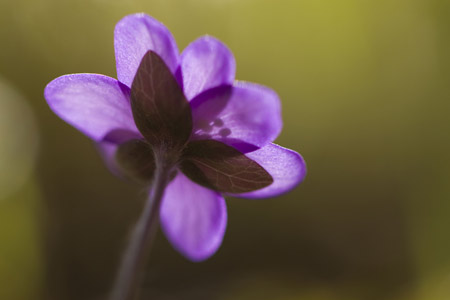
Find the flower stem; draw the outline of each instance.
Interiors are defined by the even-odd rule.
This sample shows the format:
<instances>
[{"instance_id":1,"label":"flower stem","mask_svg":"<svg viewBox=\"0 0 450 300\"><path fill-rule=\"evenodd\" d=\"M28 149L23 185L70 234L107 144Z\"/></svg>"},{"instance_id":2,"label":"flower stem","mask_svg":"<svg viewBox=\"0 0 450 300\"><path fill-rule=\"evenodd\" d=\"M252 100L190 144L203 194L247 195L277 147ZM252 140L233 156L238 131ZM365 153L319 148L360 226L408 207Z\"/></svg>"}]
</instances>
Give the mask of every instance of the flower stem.
<instances>
[{"instance_id":1,"label":"flower stem","mask_svg":"<svg viewBox=\"0 0 450 300\"><path fill-rule=\"evenodd\" d=\"M131 239L123 257L119 271L111 296L110 300L135 300L138 294L138 288L143 276L143 271L146 265L148 259L152 241L153 241L158 225L159 210L164 191L168 183L171 168L166 165L155 155L156 167L155 174L149 195L142 213L133 231Z\"/></svg>"}]
</instances>

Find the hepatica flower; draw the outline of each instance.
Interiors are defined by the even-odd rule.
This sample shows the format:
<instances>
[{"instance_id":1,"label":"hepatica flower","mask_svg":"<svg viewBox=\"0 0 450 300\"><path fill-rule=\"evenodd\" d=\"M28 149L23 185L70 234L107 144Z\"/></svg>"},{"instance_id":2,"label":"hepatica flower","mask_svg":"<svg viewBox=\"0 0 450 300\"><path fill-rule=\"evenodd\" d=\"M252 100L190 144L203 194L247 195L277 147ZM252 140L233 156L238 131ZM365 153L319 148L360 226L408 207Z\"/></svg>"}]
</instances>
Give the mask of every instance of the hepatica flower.
<instances>
[{"instance_id":1,"label":"hepatica flower","mask_svg":"<svg viewBox=\"0 0 450 300\"><path fill-rule=\"evenodd\" d=\"M267 87L247 82L235 81L235 61L229 49L217 39L207 36L195 40L180 55L173 37L164 25L146 14L133 14L121 19L115 28L114 41L118 80L98 74L75 74L62 76L49 83L45 90L45 97L50 107L57 115L96 142L100 147L109 167L116 173L149 185L154 194L155 180L162 182L158 208L161 225L168 239L177 250L192 261L201 261L211 256L221 244L227 223L227 214L224 195L255 199L277 196L294 188L305 177L305 165L301 156L295 152L272 143L280 132L282 126L280 102L276 93Z\"/></svg>"}]
</instances>

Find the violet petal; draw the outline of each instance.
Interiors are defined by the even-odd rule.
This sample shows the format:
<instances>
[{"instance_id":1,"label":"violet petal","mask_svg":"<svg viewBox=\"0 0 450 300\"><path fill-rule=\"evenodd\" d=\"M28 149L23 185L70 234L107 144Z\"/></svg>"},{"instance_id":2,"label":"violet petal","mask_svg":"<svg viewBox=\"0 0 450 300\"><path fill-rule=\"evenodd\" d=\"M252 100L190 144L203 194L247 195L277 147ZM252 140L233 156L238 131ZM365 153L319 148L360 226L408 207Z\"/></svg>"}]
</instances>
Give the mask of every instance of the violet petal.
<instances>
[{"instance_id":1,"label":"violet petal","mask_svg":"<svg viewBox=\"0 0 450 300\"><path fill-rule=\"evenodd\" d=\"M113 143L111 142L103 141L105 142L96 143L96 147L104 161L105 164L110 172L119 177L124 178L126 178L125 177L120 168L116 160L116 152L118 148L118 144Z\"/></svg>"},{"instance_id":2,"label":"violet petal","mask_svg":"<svg viewBox=\"0 0 450 300\"><path fill-rule=\"evenodd\" d=\"M151 50L158 54L164 61L173 74L175 73L178 63L179 52L175 41L169 30L161 23L155 19L143 13L129 15L120 20L115 27L114 36L114 42L118 80L130 87L142 58L147 51Z\"/></svg>"},{"instance_id":3,"label":"violet petal","mask_svg":"<svg viewBox=\"0 0 450 300\"><path fill-rule=\"evenodd\" d=\"M232 84L234 80L236 67L234 57L230 50L220 41L210 36L203 36L191 43L182 53L180 62L184 92L188 100L192 99L201 92L211 88L226 84Z\"/></svg>"},{"instance_id":4,"label":"violet petal","mask_svg":"<svg viewBox=\"0 0 450 300\"><path fill-rule=\"evenodd\" d=\"M294 151L275 144L269 144L258 150L245 154L250 158L258 163L268 172L272 175L274 182L270 185L262 189L248 193L238 194L233 194L233 196L244 198L256 199L260 198L275 197L290 191L300 183L304 178L306 174L306 165L301 155Z\"/></svg>"},{"instance_id":5,"label":"violet petal","mask_svg":"<svg viewBox=\"0 0 450 300\"><path fill-rule=\"evenodd\" d=\"M279 134L282 127L281 110L280 101L276 93L272 90L261 85L245 82L236 82L234 87L224 86L208 90L197 96L190 102L192 111L194 127L194 139L215 139L238 149L243 152L247 152L246 149L241 149L238 144L248 144L253 145L258 149L273 141Z\"/></svg>"},{"instance_id":6,"label":"violet petal","mask_svg":"<svg viewBox=\"0 0 450 300\"><path fill-rule=\"evenodd\" d=\"M161 206L160 214L162 227L168 239L176 249L189 259L193 261L201 261L206 259L215 253L221 244L225 232L227 220L227 212L224 198L218 193L196 184L189 180L186 176L179 172L177 176L170 183L165 191Z\"/></svg>"},{"instance_id":7,"label":"violet petal","mask_svg":"<svg viewBox=\"0 0 450 300\"><path fill-rule=\"evenodd\" d=\"M72 74L59 77L50 82L45 89L44 94L47 101L52 111L65 121L73 126L95 141L101 141L108 133L118 130L125 130L139 134L134 122L129 101L129 89L115 79L103 75L95 74Z\"/></svg>"}]
</instances>

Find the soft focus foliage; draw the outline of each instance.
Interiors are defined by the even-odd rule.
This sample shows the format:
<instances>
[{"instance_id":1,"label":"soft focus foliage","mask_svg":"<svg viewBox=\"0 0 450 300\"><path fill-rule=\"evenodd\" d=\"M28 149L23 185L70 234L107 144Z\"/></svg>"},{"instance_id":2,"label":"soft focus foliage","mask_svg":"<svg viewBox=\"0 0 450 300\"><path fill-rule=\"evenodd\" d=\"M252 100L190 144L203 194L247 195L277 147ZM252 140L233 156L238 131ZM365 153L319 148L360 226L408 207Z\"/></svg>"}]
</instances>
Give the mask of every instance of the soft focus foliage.
<instances>
[{"instance_id":1,"label":"soft focus foliage","mask_svg":"<svg viewBox=\"0 0 450 300\"><path fill-rule=\"evenodd\" d=\"M29 299L35 299L36 295L39 296L43 288L44 266L42 251L42 243L37 220L40 212L38 208L39 202L39 195L36 185L33 181L29 181L20 191L9 195L0 202L0 237L1 241L0 246L0 299L10 299L14 300Z\"/></svg>"},{"instance_id":2,"label":"soft focus foliage","mask_svg":"<svg viewBox=\"0 0 450 300\"><path fill-rule=\"evenodd\" d=\"M30 108L21 95L11 86L0 78L0 175L0 201L8 197L24 184L30 175L36 159L38 140L38 134L34 117Z\"/></svg>"},{"instance_id":3,"label":"soft focus foliage","mask_svg":"<svg viewBox=\"0 0 450 300\"><path fill-rule=\"evenodd\" d=\"M286 299L319 300L352 299L438 300L449 298L450 254L450 159L449 122L450 101L450 3L445 0L318 1L220 0L111 0L57 1L8 0L0 2L0 74L25 96L33 110L40 129L41 143L36 179L40 197L25 206L24 186L14 197L0 202L1 218L2 231L10 237L0 240L0 251L20 255L30 264L15 263L11 254L5 256L10 263L0 265L0 293L8 290L8 300L37 299L41 290L43 299L101 299L109 288L127 232L139 211L144 194L109 174L89 140L61 121L50 112L42 95L45 84L58 75L77 72L96 72L115 77L112 29L117 21L130 12L144 11L165 23L173 33L181 49L198 36L208 33L221 39L232 49L237 61L237 78L268 85L278 92L282 101L284 129L277 142L301 153L307 159L309 174L302 186L285 196L267 201L228 200L230 221L223 247L210 261L193 265L177 255L160 234L148 269L145 293L161 299ZM15 289L3 279L22 273L20 289ZM35 208L46 216L37 223ZM42 259L36 246L45 245Z\"/></svg>"}]
</instances>

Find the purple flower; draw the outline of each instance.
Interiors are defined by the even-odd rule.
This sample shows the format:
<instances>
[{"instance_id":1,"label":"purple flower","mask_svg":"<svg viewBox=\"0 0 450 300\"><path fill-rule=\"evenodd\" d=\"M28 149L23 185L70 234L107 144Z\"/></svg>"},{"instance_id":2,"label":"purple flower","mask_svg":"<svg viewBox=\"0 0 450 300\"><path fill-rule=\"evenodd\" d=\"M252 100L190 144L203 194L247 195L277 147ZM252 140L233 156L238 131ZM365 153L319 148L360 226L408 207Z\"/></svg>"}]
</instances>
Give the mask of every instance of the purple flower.
<instances>
[{"instance_id":1,"label":"purple flower","mask_svg":"<svg viewBox=\"0 0 450 300\"><path fill-rule=\"evenodd\" d=\"M160 218L163 230L174 247L191 260L198 261L208 258L217 250L222 241L227 221L226 204L222 194L254 199L277 196L290 190L302 181L306 173L305 163L298 153L271 143L281 131L282 124L280 102L275 92L264 86L235 80L235 60L227 47L215 38L208 36L201 37L189 45L180 55L173 37L164 25L144 13L124 17L116 26L114 40L118 80L98 74L75 74L62 76L49 83L45 90L45 97L52 110L60 117L97 143L108 165L113 172L148 183L152 178L157 162L152 152L158 148L175 167L170 176L171 180L165 190L160 209Z\"/></svg>"}]
</instances>

